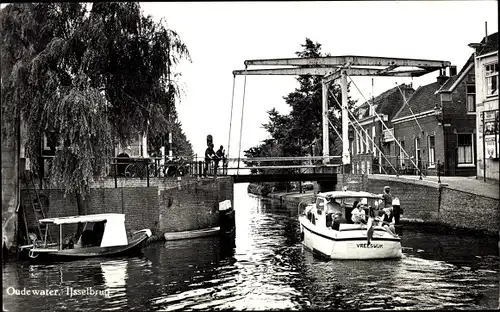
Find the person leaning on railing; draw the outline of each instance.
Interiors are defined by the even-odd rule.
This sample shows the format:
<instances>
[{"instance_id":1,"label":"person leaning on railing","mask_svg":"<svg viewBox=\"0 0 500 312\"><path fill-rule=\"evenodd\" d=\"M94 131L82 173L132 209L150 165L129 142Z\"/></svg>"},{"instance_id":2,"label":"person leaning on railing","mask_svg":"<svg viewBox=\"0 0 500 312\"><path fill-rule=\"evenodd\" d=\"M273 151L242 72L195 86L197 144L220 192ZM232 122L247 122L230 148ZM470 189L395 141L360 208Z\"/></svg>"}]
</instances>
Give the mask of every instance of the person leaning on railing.
<instances>
[{"instance_id":1,"label":"person leaning on railing","mask_svg":"<svg viewBox=\"0 0 500 312\"><path fill-rule=\"evenodd\" d=\"M216 156L215 157L214 144L212 143L210 143L207 148L205 152L205 161L204 176L206 177L208 173L209 169L209 165Z\"/></svg>"},{"instance_id":2,"label":"person leaning on railing","mask_svg":"<svg viewBox=\"0 0 500 312\"><path fill-rule=\"evenodd\" d=\"M215 172L217 172L218 166L220 161L222 160L222 164L224 167L224 152L223 145L220 145L220 147L216 152L214 158L215 169L214 167Z\"/></svg>"}]
</instances>

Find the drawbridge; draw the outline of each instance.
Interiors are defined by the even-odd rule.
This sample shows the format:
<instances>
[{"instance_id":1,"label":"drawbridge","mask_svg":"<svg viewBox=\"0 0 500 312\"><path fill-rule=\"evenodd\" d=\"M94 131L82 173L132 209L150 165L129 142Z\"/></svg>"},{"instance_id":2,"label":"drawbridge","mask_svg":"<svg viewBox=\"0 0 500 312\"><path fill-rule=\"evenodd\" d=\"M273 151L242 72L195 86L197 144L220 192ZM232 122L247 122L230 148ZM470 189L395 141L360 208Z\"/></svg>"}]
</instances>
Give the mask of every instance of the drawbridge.
<instances>
[{"instance_id":1,"label":"drawbridge","mask_svg":"<svg viewBox=\"0 0 500 312\"><path fill-rule=\"evenodd\" d=\"M245 69L233 70L233 94L231 108L231 122L229 130L228 155L230 151L231 131L234 103L234 92L236 76L243 76L244 80L240 127L238 157L230 159L227 166L227 174L234 175L236 182L295 181L309 181L336 180L336 174L344 172L344 166L351 164L351 155L349 150L348 129L350 119L354 129L359 134L365 130L361 127L355 127L357 121L348 107L348 79L356 87L367 103L373 107L373 105L363 94L351 78L355 76L400 77L419 77L438 70L444 71L452 67L449 61L404 58L362 56L347 55L343 56L334 56L299 58L265 59L244 60ZM241 141L243 134L243 120L245 104L246 80L247 75L289 75L296 76L305 75L322 77L322 156L295 157L263 157L241 158ZM342 130L339 134L328 118L328 93L333 94L332 85L340 84L341 98L340 104L333 96L341 110L341 118ZM342 142L342 154L330 156L329 133L329 124ZM410 161L422 178L421 171L389 129L381 117L373 110L383 127L392 137L401 150ZM270 174L263 171L268 172L275 172Z\"/></svg>"}]
</instances>

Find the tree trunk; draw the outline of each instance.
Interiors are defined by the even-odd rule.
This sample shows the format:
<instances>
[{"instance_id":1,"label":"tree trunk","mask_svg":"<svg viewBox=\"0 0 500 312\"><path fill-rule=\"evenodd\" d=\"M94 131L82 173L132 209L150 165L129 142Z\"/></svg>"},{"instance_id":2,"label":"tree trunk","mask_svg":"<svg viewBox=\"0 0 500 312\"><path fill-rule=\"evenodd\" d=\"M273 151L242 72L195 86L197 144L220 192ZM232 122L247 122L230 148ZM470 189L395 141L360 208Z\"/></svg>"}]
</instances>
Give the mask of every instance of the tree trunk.
<instances>
[{"instance_id":1,"label":"tree trunk","mask_svg":"<svg viewBox=\"0 0 500 312\"><path fill-rule=\"evenodd\" d=\"M82 196L81 192L76 192L75 197L76 195L77 207L78 215L86 215L88 210L88 201L84 199L83 194ZM83 231L83 229L84 223L78 223L76 235L77 240L81 235Z\"/></svg>"}]
</instances>

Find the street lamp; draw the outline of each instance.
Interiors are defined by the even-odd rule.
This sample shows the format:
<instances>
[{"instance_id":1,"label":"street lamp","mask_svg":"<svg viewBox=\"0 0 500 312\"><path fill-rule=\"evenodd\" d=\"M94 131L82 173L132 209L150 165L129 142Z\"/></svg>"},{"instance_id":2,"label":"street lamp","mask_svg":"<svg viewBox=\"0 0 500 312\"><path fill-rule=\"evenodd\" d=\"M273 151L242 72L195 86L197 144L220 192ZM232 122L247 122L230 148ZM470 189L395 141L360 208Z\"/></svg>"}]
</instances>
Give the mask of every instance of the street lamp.
<instances>
[{"instance_id":1,"label":"street lamp","mask_svg":"<svg viewBox=\"0 0 500 312\"><path fill-rule=\"evenodd\" d=\"M438 121L438 125L442 125L443 140L444 152L445 158L442 165L439 160L438 159L437 167L438 183L442 183L440 178L441 174L441 165L445 170L446 158L446 152L447 148L445 132L445 128L443 122L443 115L442 108L440 105L436 104L434 108L434 115ZM444 169L443 172L444 174Z\"/></svg>"}]
</instances>

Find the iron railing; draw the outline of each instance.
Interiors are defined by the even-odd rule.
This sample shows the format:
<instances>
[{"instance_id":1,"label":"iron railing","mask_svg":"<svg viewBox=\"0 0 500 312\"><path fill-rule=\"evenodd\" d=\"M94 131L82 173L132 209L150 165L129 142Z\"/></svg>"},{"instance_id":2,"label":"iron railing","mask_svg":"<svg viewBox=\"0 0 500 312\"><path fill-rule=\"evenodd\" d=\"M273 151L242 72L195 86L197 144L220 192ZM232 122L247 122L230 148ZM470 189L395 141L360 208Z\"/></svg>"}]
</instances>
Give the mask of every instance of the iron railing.
<instances>
[{"instance_id":1,"label":"iron railing","mask_svg":"<svg viewBox=\"0 0 500 312\"><path fill-rule=\"evenodd\" d=\"M437 162L430 162L426 160L416 160L415 158L409 157L392 156L388 155L382 158L382 163L379 158L372 155L355 155L352 160L352 164L354 168L360 167L359 164L364 161L364 171L368 171L367 166L370 166L370 173L394 175L420 175L420 173L424 176L431 174L437 174L437 170L438 166Z\"/></svg>"}]
</instances>

